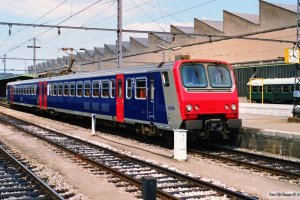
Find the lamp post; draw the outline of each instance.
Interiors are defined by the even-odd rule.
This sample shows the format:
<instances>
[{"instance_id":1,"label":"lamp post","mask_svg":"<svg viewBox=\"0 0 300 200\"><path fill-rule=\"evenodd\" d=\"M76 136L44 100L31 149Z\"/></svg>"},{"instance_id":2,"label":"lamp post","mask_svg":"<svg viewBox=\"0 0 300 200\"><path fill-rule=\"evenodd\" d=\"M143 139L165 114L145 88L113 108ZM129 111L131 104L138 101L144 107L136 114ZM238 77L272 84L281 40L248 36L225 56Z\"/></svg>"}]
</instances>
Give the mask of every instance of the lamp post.
<instances>
[{"instance_id":1,"label":"lamp post","mask_svg":"<svg viewBox=\"0 0 300 200\"><path fill-rule=\"evenodd\" d=\"M183 47L177 46L179 47L174 47L168 48L164 46L160 45L157 45L157 47L163 50L162 52L163 54L163 63L165 59L165 56L164 51L166 50L168 50L169 54L169 58L168 61L171 61L170 56L170 52L173 51L179 50Z\"/></svg>"}]
</instances>

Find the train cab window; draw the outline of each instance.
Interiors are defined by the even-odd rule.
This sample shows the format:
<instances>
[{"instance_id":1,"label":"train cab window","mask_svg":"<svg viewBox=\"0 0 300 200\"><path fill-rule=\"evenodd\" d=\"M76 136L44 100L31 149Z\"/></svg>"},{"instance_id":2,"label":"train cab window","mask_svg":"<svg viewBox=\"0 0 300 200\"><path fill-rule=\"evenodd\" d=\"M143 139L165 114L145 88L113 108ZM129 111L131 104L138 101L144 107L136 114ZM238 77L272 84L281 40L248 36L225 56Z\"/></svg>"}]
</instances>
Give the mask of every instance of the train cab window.
<instances>
[{"instance_id":1,"label":"train cab window","mask_svg":"<svg viewBox=\"0 0 300 200\"><path fill-rule=\"evenodd\" d=\"M53 86L53 96L57 96L57 83L54 83Z\"/></svg>"},{"instance_id":2,"label":"train cab window","mask_svg":"<svg viewBox=\"0 0 300 200\"><path fill-rule=\"evenodd\" d=\"M135 98L138 99L146 99L146 92L147 86L146 82L147 84L147 79L145 78L136 78L135 81Z\"/></svg>"},{"instance_id":3,"label":"train cab window","mask_svg":"<svg viewBox=\"0 0 300 200\"><path fill-rule=\"evenodd\" d=\"M191 64L186 64L182 66L181 71L182 81L184 86L189 88L206 87L208 86L208 84L206 76L206 72L204 66L200 64L195 64L189 63Z\"/></svg>"},{"instance_id":4,"label":"train cab window","mask_svg":"<svg viewBox=\"0 0 300 200\"><path fill-rule=\"evenodd\" d=\"M70 90L69 91L69 95L73 97L75 96L75 82L70 82L69 88Z\"/></svg>"},{"instance_id":5,"label":"train cab window","mask_svg":"<svg viewBox=\"0 0 300 200\"><path fill-rule=\"evenodd\" d=\"M163 73L162 71L162 76L163 84L165 87L169 87L169 78L168 73L169 72L165 71Z\"/></svg>"},{"instance_id":6,"label":"train cab window","mask_svg":"<svg viewBox=\"0 0 300 200\"><path fill-rule=\"evenodd\" d=\"M85 81L84 84L84 97L90 97L91 93L91 82L89 81Z\"/></svg>"},{"instance_id":7,"label":"train cab window","mask_svg":"<svg viewBox=\"0 0 300 200\"><path fill-rule=\"evenodd\" d=\"M58 83L58 96L62 96L63 92L63 83Z\"/></svg>"},{"instance_id":8,"label":"train cab window","mask_svg":"<svg viewBox=\"0 0 300 200\"><path fill-rule=\"evenodd\" d=\"M99 80L95 80L93 81L92 82L92 97L99 97Z\"/></svg>"},{"instance_id":9,"label":"train cab window","mask_svg":"<svg viewBox=\"0 0 300 200\"><path fill-rule=\"evenodd\" d=\"M101 90L101 97L105 98L109 98L109 81L107 80L103 80L101 83L101 87L102 85Z\"/></svg>"},{"instance_id":10,"label":"train cab window","mask_svg":"<svg viewBox=\"0 0 300 200\"><path fill-rule=\"evenodd\" d=\"M210 81L211 86L214 87L228 88L232 87L232 83L229 69L225 66L217 65L209 65L208 68L208 73Z\"/></svg>"},{"instance_id":11,"label":"train cab window","mask_svg":"<svg viewBox=\"0 0 300 200\"><path fill-rule=\"evenodd\" d=\"M287 85L283 85L282 88L282 93L288 93L289 91L289 86Z\"/></svg>"},{"instance_id":12,"label":"train cab window","mask_svg":"<svg viewBox=\"0 0 300 200\"><path fill-rule=\"evenodd\" d=\"M82 97L82 81L78 81L80 82L76 82L76 96L78 97Z\"/></svg>"},{"instance_id":13,"label":"train cab window","mask_svg":"<svg viewBox=\"0 0 300 200\"><path fill-rule=\"evenodd\" d=\"M252 91L253 93L257 93L258 91L258 86L252 86Z\"/></svg>"},{"instance_id":14,"label":"train cab window","mask_svg":"<svg viewBox=\"0 0 300 200\"><path fill-rule=\"evenodd\" d=\"M126 97L127 99L131 99L132 95L132 79L126 79Z\"/></svg>"},{"instance_id":15,"label":"train cab window","mask_svg":"<svg viewBox=\"0 0 300 200\"><path fill-rule=\"evenodd\" d=\"M69 94L69 84L70 83L66 82L64 84L64 96L68 96Z\"/></svg>"},{"instance_id":16,"label":"train cab window","mask_svg":"<svg viewBox=\"0 0 300 200\"><path fill-rule=\"evenodd\" d=\"M113 78L110 82L110 97L113 98L115 97L115 81Z\"/></svg>"},{"instance_id":17,"label":"train cab window","mask_svg":"<svg viewBox=\"0 0 300 200\"><path fill-rule=\"evenodd\" d=\"M272 86L271 85L267 85L266 88L266 92L268 93L272 93Z\"/></svg>"}]
</instances>

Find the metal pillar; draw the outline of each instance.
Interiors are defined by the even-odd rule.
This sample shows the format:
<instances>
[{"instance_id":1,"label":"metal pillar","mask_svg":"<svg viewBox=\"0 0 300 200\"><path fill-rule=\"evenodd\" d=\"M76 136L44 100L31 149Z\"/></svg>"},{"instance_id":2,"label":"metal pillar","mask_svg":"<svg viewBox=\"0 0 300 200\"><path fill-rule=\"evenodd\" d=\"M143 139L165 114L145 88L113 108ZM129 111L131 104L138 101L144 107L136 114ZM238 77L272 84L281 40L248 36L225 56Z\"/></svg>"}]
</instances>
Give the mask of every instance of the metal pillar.
<instances>
[{"instance_id":1,"label":"metal pillar","mask_svg":"<svg viewBox=\"0 0 300 200\"><path fill-rule=\"evenodd\" d=\"M122 67L122 0L118 0L118 18L117 35L117 66L118 68Z\"/></svg>"},{"instance_id":2,"label":"metal pillar","mask_svg":"<svg viewBox=\"0 0 300 200\"><path fill-rule=\"evenodd\" d=\"M36 66L36 48L42 48L40 46L36 46L36 38L33 38L33 46L26 46L29 48L33 48L33 61L34 73L36 74L37 73Z\"/></svg>"},{"instance_id":3,"label":"metal pillar","mask_svg":"<svg viewBox=\"0 0 300 200\"><path fill-rule=\"evenodd\" d=\"M296 63L295 66L295 76L294 93L293 95L294 99L294 105L292 113L294 118L300 118L300 67L299 63ZM300 49L300 0L297 0L297 30L296 47L298 49Z\"/></svg>"},{"instance_id":4,"label":"metal pillar","mask_svg":"<svg viewBox=\"0 0 300 200\"><path fill-rule=\"evenodd\" d=\"M3 58L4 68L4 74L6 74L6 54L4 54L4 60Z\"/></svg>"}]
</instances>

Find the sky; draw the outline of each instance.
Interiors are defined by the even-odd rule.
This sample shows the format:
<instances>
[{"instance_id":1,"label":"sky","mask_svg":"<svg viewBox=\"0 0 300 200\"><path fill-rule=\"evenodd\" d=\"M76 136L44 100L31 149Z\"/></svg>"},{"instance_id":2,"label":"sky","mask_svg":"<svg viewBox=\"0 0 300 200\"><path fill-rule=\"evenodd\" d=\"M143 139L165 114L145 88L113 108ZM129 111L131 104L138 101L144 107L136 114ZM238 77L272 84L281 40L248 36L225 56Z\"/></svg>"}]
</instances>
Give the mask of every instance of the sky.
<instances>
[{"instance_id":1,"label":"sky","mask_svg":"<svg viewBox=\"0 0 300 200\"><path fill-rule=\"evenodd\" d=\"M259 0L123 0L123 29L132 29L154 31L170 31L170 24L182 26L193 26L194 18L205 20L213 20L222 21L223 17L223 10L240 13L259 14ZM103 28L117 28L117 0L111 0L19 0L0 0L0 22L56 25L81 26ZM7 58L22 58L33 59L33 49L26 46L33 45L33 38L36 37L36 45L40 47L36 51L36 59L54 59L68 55L60 49L64 47L80 50L80 48L89 49L96 47L102 47L106 44L116 44L116 32L80 30L73 30L61 29L59 36L57 28L49 29L50 28L27 27L16 26L0 25L0 60L5 53ZM33 64L33 60L14 60L6 59L6 67L8 73L24 73L28 66ZM268 2L276 4L287 4L296 6L297 0L265 0ZM129 37L147 37L147 35L123 33L123 41L129 41ZM3 73L4 63L0 62L0 73ZM11 35L8 34L10 29Z\"/></svg>"}]
</instances>

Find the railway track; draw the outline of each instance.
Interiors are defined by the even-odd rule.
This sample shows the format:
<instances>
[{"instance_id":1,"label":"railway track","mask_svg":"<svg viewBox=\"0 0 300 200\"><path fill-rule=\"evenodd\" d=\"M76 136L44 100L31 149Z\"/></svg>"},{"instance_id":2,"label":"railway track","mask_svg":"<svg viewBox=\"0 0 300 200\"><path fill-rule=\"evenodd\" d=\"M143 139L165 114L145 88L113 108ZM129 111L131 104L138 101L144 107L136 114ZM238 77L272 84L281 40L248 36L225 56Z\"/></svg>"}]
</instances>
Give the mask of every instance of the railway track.
<instances>
[{"instance_id":1,"label":"railway track","mask_svg":"<svg viewBox=\"0 0 300 200\"><path fill-rule=\"evenodd\" d=\"M29 169L12 155L9 152L5 147L5 145L0 142L0 199L44 199L46 200L51 199L56 200L60 200L64 199L50 187L38 177Z\"/></svg>"},{"instance_id":2,"label":"railway track","mask_svg":"<svg viewBox=\"0 0 300 200\"><path fill-rule=\"evenodd\" d=\"M207 158L221 160L225 162L235 163L235 164L244 166L262 171L266 171L272 174L281 176L282 178L289 179L295 179L300 180L300 164L299 162L283 159L262 155L252 153L248 152L244 152L231 149L218 146L210 146L209 149L203 150L193 149L189 149L189 152L194 154L203 156Z\"/></svg>"},{"instance_id":3,"label":"railway track","mask_svg":"<svg viewBox=\"0 0 300 200\"><path fill-rule=\"evenodd\" d=\"M162 199L182 199L219 198L250 199L257 199L257 198L213 184L193 177L176 172L170 169L166 168L138 159L125 155L103 147L97 146L88 142L64 135L42 127L34 125L24 121L0 114L0 119L5 123L9 124L22 131L26 132L46 141L66 151L75 155L81 159L103 170L108 172L116 177L116 182L123 182L123 186L134 186L131 192L136 192L141 190L142 181L141 181L142 177L149 176L156 178L157 182L157 196Z\"/></svg>"}]
</instances>

